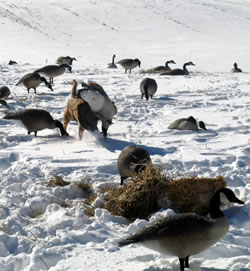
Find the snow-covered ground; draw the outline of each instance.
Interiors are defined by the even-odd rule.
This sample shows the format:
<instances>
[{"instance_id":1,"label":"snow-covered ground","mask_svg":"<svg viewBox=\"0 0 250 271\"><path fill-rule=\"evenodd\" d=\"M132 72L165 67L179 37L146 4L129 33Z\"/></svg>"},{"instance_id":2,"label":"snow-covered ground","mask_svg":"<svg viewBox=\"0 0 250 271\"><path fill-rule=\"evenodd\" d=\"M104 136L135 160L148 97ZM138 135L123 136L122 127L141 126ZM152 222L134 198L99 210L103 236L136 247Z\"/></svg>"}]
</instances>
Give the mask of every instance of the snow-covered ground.
<instances>
[{"instance_id":1,"label":"snow-covered ground","mask_svg":"<svg viewBox=\"0 0 250 271\"><path fill-rule=\"evenodd\" d=\"M27 135L26 130L16 123L2 119L7 109L0 107L0 257L0 271L26 271L49 270L53 271L136 270L152 271L179 270L178 258L163 256L140 246L117 247L118 240L146 224L146 220L138 220L130 224L125 218L112 216L106 209L96 208L94 217L90 218L83 212L82 200L85 193L75 184L82 181L91 184L97 189L108 184L119 185L120 179L116 166L118 154L127 145L136 144L148 149L154 164L161 165L171 174L184 174L213 177L222 175L239 198L246 202L243 207L229 210L230 232L214 246L201 254L191 257L191 270L233 270L250 270L250 195L250 79L249 34L250 6L247 0L204 1L190 0L126 0L85 0L58 1L0 0L0 49L1 53L0 66L1 86L6 85L12 90L8 102L11 110L19 110L27 108L40 108L49 111L55 119L63 120L63 112L70 94L72 78L79 82L92 80L101 84L117 106L118 112L105 140L101 135L85 132L82 142L78 140L77 123L71 122L68 129L70 137L61 137L58 130L42 130L37 137ZM153 99L147 102L140 99L139 85L144 76L137 67L131 74L124 74L124 69L106 69L114 53L118 60L124 58L140 58L142 70L163 64L172 58L177 64L172 66L181 67L186 61L192 61L197 65L190 68L192 75L185 77L168 77L149 75L158 82L158 89ZM76 57L78 61L73 63L73 73L66 73L54 80L54 93L42 85L37 90L37 94L27 92L23 86L14 86L21 76L47 64L53 64L60 55ZM207 129L194 132L168 130L168 126L173 120L191 115L205 122ZM55 175L59 175L66 181L72 182L69 186L52 188L44 185ZM240 74L229 73L235 61L244 72ZM172 214L173 210L162 210L151 217ZM19 65L11 66L7 65L10 59L17 61Z\"/></svg>"}]
</instances>

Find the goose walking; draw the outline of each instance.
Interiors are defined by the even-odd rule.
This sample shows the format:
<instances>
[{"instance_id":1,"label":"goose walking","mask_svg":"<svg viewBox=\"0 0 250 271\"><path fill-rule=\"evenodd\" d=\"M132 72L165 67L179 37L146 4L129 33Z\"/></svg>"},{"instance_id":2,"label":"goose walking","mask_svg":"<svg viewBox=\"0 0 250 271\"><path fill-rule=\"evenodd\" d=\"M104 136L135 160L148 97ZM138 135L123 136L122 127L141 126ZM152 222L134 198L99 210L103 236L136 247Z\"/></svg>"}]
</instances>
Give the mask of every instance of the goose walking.
<instances>
[{"instance_id":1,"label":"goose walking","mask_svg":"<svg viewBox=\"0 0 250 271\"><path fill-rule=\"evenodd\" d=\"M35 94L36 93L36 89L41 83L45 83L46 86L52 91L53 91L53 89L50 83L48 83L46 79L44 77L40 76L40 74L36 72L32 72L34 73L29 73L25 75L18 81L16 85L19 86L17 85L23 84L26 88L29 94L30 89L34 89Z\"/></svg>"},{"instance_id":2,"label":"goose walking","mask_svg":"<svg viewBox=\"0 0 250 271\"><path fill-rule=\"evenodd\" d=\"M78 60L74 57L66 56L67 57L62 56L60 57L58 57L56 61L57 64L59 65L66 64L71 66L72 65L74 60L76 61Z\"/></svg>"},{"instance_id":3,"label":"goose walking","mask_svg":"<svg viewBox=\"0 0 250 271\"><path fill-rule=\"evenodd\" d=\"M138 66L139 68L141 64L141 63L139 59L135 58L137 59L123 59L115 63L118 64L120 64L125 70L125 72L126 74L128 69L131 74L131 70Z\"/></svg>"},{"instance_id":4,"label":"goose walking","mask_svg":"<svg viewBox=\"0 0 250 271\"><path fill-rule=\"evenodd\" d=\"M28 136L33 131L36 137L37 133L37 132L46 129L52 129L59 128L60 131L62 136L66 135L67 136L69 135L68 134L63 127L62 123L58 120L54 120L50 114L50 113L44 110L38 109L28 109L24 110L12 113L12 112L4 116L4 119L11 120L20 120L24 127L28 132Z\"/></svg>"},{"instance_id":5,"label":"goose walking","mask_svg":"<svg viewBox=\"0 0 250 271\"><path fill-rule=\"evenodd\" d=\"M178 119L171 123L168 127L168 129L186 130L198 130L200 128L206 130L207 130L204 122L202 121L197 122L197 120L193 117L191 116L187 118L182 118Z\"/></svg>"},{"instance_id":6,"label":"goose walking","mask_svg":"<svg viewBox=\"0 0 250 271\"><path fill-rule=\"evenodd\" d=\"M118 157L117 166L119 173L121 177L121 182L120 184L122 185L125 179L134 175L138 172L145 169L147 165L147 164L151 162L151 159L149 154L146 149L136 146L126 146L119 155Z\"/></svg>"},{"instance_id":7,"label":"goose walking","mask_svg":"<svg viewBox=\"0 0 250 271\"><path fill-rule=\"evenodd\" d=\"M122 240L118 244L119 246L123 246L135 243L156 251L162 254L176 256L179 258L180 266L180 271L184 271L185 267L189 269L189 257L192 255L198 254L211 247L227 234L229 228L229 224L227 219L219 208L222 202L222 198L226 199L230 202L241 204L245 203L237 198L232 190L227 188L223 188L216 191L210 201L210 214L211 218L190 213L172 216L170 216L154 222Z\"/></svg>"},{"instance_id":8,"label":"goose walking","mask_svg":"<svg viewBox=\"0 0 250 271\"><path fill-rule=\"evenodd\" d=\"M170 61L166 61L165 66L158 66L154 68L150 69L147 70L142 73L161 73L170 71L172 69L169 66L169 64L177 64L172 60L168 60Z\"/></svg>"},{"instance_id":9,"label":"goose walking","mask_svg":"<svg viewBox=\"0 0 250 271\"><path fill-rule=\"evenodd\" d=\"M142 96L141 94L141 98L142 100L145 94L145 97L148 102L149 97L151 97L151 100L153 96L157 90L157 84L155 80L151 78L145 78L141 81L140 85L140 89Z\"/></svg>"},{"instance_id":10,"label":"goose walking","mask_svg":"<svg viewBox=\"0 0 250 271\"><path fill-rule=\"evenodd\" d=\"M112 58L112 62L108 64L108 68L117 68L117 66L114 61L116 60L114 60L116 56L115 53Z\"/></svg>"},{"instance_id":11,"label":"goose walking","mask_svg":"<svg viewBox=\"0 0 250 271\"><path fill-rule=\"evenodd\" d=\"M72 71L72 69L70 65L66 64L62 64L60 65L48 65L41 68L35 71L36 72L43 75L44 76L49 77L49 81L52 85L53 83L54 76L55 77L62 75L66 70L66 69L69 70L70 74Z\"/></svg>"},{"instance_id":12,"label":"goose walking","mask_svg":"<svg viewBox=\"0 0 250 271\"><path fill-rule=\"evenodd\" d=\"M189 71L187 70L187 66L194 66L196 65L192 62L188 62L183 65L183 69L173 69L169 71L159 74L162 75L168 75L172 76L181 75L189 75Z\"/></svg>"},{"instance_id":13,"label":"goose walking","mask_svg":"<svg viewBox=\"0 0 250 271\"><path fill-rule=\"evenodd\" d=\"M234 63L233 65L234 67L231 71L234 73L239 73L243 71L239 68L238 67L237 63Z\"/></svg>"}]
</instances>

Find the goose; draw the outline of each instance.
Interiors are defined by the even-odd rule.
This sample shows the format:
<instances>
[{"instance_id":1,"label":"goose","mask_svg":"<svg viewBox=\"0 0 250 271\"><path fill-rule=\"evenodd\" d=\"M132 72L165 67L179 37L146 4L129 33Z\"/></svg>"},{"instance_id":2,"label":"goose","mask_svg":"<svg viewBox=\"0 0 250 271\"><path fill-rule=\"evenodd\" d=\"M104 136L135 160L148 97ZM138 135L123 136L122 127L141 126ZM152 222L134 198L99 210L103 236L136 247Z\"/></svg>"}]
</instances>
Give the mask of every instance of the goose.
<instances>
[{"instance_id":1,"label":"goose","mask_svg":"<svg viewBox=\"0 0 250 271\"><path fill-rule=\"evenodd\" d=\"M56 61L57 64L59 65L66 64L71 66L73 64L73 60L77 61L78 60L74 57L66 56L67 57L62 56L60 57L58 57Z\"/></svg>"},{"instance_id":2,"label":"goose","mask_svg":"<svg viewBox=\"0 0 250 271\"><path fill-rule=\"evenodd\" d=\"M36 72L45 76L49 77L49 80L52 85L53 82L53 78L61 75L68 69L71 74L72 70L72 69L70 65L66 64L63 64L59 65L48 65L41 68L35 71Z\"/></svg>"},{"instance_id":3,"label":"goose","mask_svg":"<svg viewBox=\"0 0 250 271\"><path fill-rule=\"evenodd\" d=\"M107 131L109 127L112 123L112 120L115 114L117 114L117 107L116 107L102 87L102 86L94 82L90 82L87 84L83 82L82 81L82 85L84 88L78 90L77 95L77 96L85 101L89 106L85 106L86 114L86 115L90 115L93 116L93 112L96 117L96 118L102 122L102 132L105 137L107 136ZM84 128L88 130L88 129L89 128L85 127ZM89 111L91 110L92 112Z\"/></svg>"},{"instance_id":4,"label":"goose","mask_svg":"<svg viewBox=\"0 0 250 271\"><path fill-rule=\"evenodd\" d=\"M198 130L200 128L207 130L205 126L205 123L202 121L197 122L195 118L192 116L191 116L187 118L182 118L178 119L171 123L168 127L168 129L186 130Z\"/></svg>"},{"instance_id":5,"label":"goose","mask_svg":"<svg viewBox=\"0 0 250 271\"><path fill-rule=\"evenodd\" d=\"M8 64L9 65L14 65L18 64L16 61L10 60Z\"/></svg>"},{"instance_id":6,"label":"goose","mask_svg":"<svg viewBox=\"0 0 250 271\"><path fill-rule=\"evenodd\" d=\"M169 64L177 64L172 60L168 60L170 61L166 61L165 66L158 66L154 68L144 71L144 73L161 73L166 72L171 70L171 67L170 69Z\"/></svg>"},{"instance_id":7,"label":"goose","mask_svg":"<svg viewBox=\"0 0 250 271\"><path fill-rule=\"evenodd\" d=\"M121 181L120 185L123 185L124 180L129 177L131 177L136 173L146 168L147 164L151 162L151 159L149 154L146 149L136 146L126 146L121 152L118 157L117 165L118 171L121 177Z\"/></svg>"},{"instance_id":8,"label":"goose","mask_svg":"<svg viewBox=\"0 0 250 271\"><path fill-rule=\"evenodd\" d=\"M20 111L8 113L8 114L4 116L4 119L11 120L17 120L21 121L21 122L28 132L28 136L33 131L36 137L37 133L37 132L47 128L48 129L50 129L59 128L62 136L66 135L67 136L69 135L68 134L63 127L62 123L58 120L54 120L50 114L50 113L44 110L40 109L28 109Z\"/></svg>"},{"instance_id":9,"label":"goose","mask_svg":"<svg viewBox=\"0 0 250 271\"><path fill-rule=\"evenodd\" d=\"M237 63L234 63L233 65L234 67L231 71L234 73L238 73L243 71L239 68L238 67Z\"/></svg>"},{"instance_id":10,"label":"goose","mask_svg":"<svg viewBox=\"0 0 250 271\"><path fill-rule=\"evenodd\" d=\"M112 58L112 63L110 63L108 64L108 68L117 68L117 66L114 62L114 60L116 56L115 53Z\"/></svg>"},{"instance_id":11,"label":"goose","mask_svg":"<svg viewBox=\"0 0 250 271\"><path fill-rule=\"evenodd\" d=\"M240 204L244 204L244 202L237 198L233 191L227 188L221 188L215 192L210 201L210 214L211 218L191 213L182 214L163 218L148 225L122 240L118 244L119 246L123 246L135 243L139 244L163 254L168 255L176 256L179 258L180 266L180 271L184 271L185 267L189 269L189 257L192 255L198 254L212 246L227 234L229 227L228 220L220 209L220 205L223 197L229 201Z\"/></svg>"},{"instance_id":12,"label":"goose","mask_svg":"<svg viewBox=\"0 0 250 271\"><path fill-rule=\"evenodd\" d=\"M31 73L29 73L25 75L18 81L16 85L18 86L18 85L22 84L27 88L28 94L30 89L34 89L35 94L36 93L36 89L43 81L47 87L52 91L53 91L53 89L50 83L48 83L46 79L43 77L41 77L39 73L35 72Z\"/></svg>"},{"instance_id":13,"label":"goose","mask_svg":"<svg viewBox=\"0 0 250 271\"><path fill-rule=\"evenodd\" d=\"M188 75L189 73L189 72L186 67L190 65L194 66L196 65L192 62L188 62L183 65L183 69L173 69L169 71L159 74L162 75L173 75L171 76L180 75Z\"/></svg>"},{"instance_id":14,"label":"goose","mask_svg":"<svg viewBox=\"0 0 250 271\"><path fill-rule=\"evenodd\" d=\"M127 71L128 70L129 70L131 74L131 70L136 67L139 66L140 68L141 63L139 59L135 58L137 59L123 59L117 62L116 63L116 64L120 64L125 70L125 74Z\"/></svg>"},{"instance_id":15,"label":"goose","mask_svg":"<svg viewBox=\"0 0 250 271\"><path fill-rule=\"evenodd\" d=\"M141 94L141 98L142 100L145 94L145 97L148 102L149 96L150 96L152 100L152 98L153 96L157 90L157 84L155 80L151 78L145 78L141 81L140 85L140 89L142 96Z\"/></svg>"},{"instance_id":16,"label":"goose","mask_svg":"<svg viewBox=\"0 0 250 271\"><path fill-rule=\"evenodd\" d=\"M3 86L1 87L0 88L0 99L7 99L10 94L10 90L7 86Z\"/></svg>"}]
</instances>

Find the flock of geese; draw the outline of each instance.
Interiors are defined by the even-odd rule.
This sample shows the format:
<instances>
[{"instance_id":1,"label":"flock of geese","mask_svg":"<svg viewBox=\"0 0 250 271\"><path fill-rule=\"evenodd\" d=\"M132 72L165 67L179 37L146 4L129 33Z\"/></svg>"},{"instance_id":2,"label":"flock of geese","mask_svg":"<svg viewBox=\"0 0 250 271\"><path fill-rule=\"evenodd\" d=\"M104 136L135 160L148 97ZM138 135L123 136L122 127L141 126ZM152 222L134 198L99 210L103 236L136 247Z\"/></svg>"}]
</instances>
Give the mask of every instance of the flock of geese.
<instances>
[{"instance_id":1,"label":"flock of geese","mask_svg":"<svg viewBox=\"0 0 250 271\"><path fill-rule=\"evenodd\" d=\"M241 204L245 203L237 198L233 191L227 188L216 190L216 192L210 201L210 217L202 216L195 214L182 214L164 218L152 223L129 236L119 241L118 245L123 246L131 244L139 244L163 254L177 256L179 259L181 271L189 267L189 256L200 253L213 245L226 235L229 229L229 224L220 207L225 201ZM28 109L17 112L10 112L5 115L3 119L13 119L21 121L29 134L33 131L36 136L38 131L48 128L49 129L59 128L62 136L69 136L66 130L69 121L74 120L78 121L80 138L84 129L89 130L97 130L97 121L102 121L102 133L107 137L107 131L112 122L112 118L117 112L117 108L100 85L93 82L87 84L82 83L82 89L77 89L77 83L73 80L72 93L64 113L64 125L58 120L54 120L50 113L41 109ZM52 86L54 82L54 78L63 74L67 70L72 73L72 65L76 58L68 56L57 58L57 65L47 65L23 76L17 83L17 86L21 84L26 88L28 92L33 89L35 93L38 86L43 83L53 92ZM144 169L151 160L148 152L143 148L136 146L128 146L123 149L118 158L117 165L121 180L121 186L125 179ZM171 69L168 64L175 64L174 60L168 60L164 66L158 66L142 72L145 73L157 73L164 76L188 75L187 66L194 66L193 62L188 62L183 65L183 69ZM191 117L178 119L169 125L168 129L191 130L206 129L205 125L203 121L197 121L194 117L190 116ZM153 97L157 89L157 82L152 78L145 78L140 82L141 99L145 96L146 100ZM108 68L117 68L117 63L124 68L125 74L141 64L140 59L123 59L115 63L115 55L113 55L112 62L108 64ZM4 86L0 88L0 103L7 106L5 99L10 95L10 91L8 87ZM235 62L232 72L242 72ZM16 65L13 60L9 65Z\"/></svg>"}]
</instances>

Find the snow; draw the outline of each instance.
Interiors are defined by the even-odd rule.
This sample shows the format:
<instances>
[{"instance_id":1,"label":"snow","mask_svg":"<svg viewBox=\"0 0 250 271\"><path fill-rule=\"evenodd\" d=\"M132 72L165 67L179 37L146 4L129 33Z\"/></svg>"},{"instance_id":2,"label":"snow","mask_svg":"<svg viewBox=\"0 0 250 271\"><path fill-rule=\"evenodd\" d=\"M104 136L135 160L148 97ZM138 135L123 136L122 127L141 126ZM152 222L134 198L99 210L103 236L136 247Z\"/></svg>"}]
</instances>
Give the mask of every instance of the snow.
<instances>
[{"instance_id":1,"label":"snow","mask_svg":"<svg viewBox=\"0 0 250 271\"><path fill-rule=\"evenodd\" d=\"M84 213L82 199L86 196L76 184L82 181L93 185L95 189L108 185L119 185L120 181L116 164L119 153L127 145L136 144L147 149L154 164L163 166L170 175L183 174L214 177L220 175L224 176L229 186L246 205L239 207L228 209L230 232L209 250L190 258L190 270L250 270L250 225L249 218L250 204L250 149L249 145L250 119L249 69L250 65L249 50L250 39L249 34L250 4L247 0L204 1L190 0L141 0L57 1L1 0L0 5L0 42L1 55L0 66L1 84L10 87L11 95L7 101L11 110L17 111L27 108L40 108L49 111L54 118L63 121L63 112L69 98L73 78L79 82L91 80L100 83L119 109L105 139L101 134L85 132L83 139L79 142L77 123L72 121L68 127L69 137L61 137L58 129L38 131L38 136L28 135L26 130L16 122L4 120L6 109L0 106L0 194L0 270L9 271L48 270L52 271L99 270L142 270L146 271L179 270L179 260L175 257L168 257L136 245L118 248L118 240L147 224L146 220L137 220L131 223L124 218L114 216L100 206L103 200L100 196L95 203L95 217L89 217ZM191 75L184 77L168 77L157 75L149 75L157 81L158 89L152 100L140 100L139 84L145 76L137 66L130 74L124 74L124 68L108 69L107 65L115 52L117 61L123 58L139 58L142 63L141 70L161 65L172 58L177 64L171 68L182 67L184 62L193 61L197 66L190 67ZM53 93L43 85L37 88L37 94L27 92L24 87L15 85L22 76L47 64L54 64L58 57L69 55L78 59L73 64L73 74L68 72L54 79ZM166 129L174 119L191 116L205 122L208 131L180 131ZM72 184L64 187L50 187L43 185L56 174ZM170 215L174 212L169 209L154 213L151 220L163 215ZM240 74L229 73L235 61L244 72ZM17 61L18 65L8 66L9 59Z\"/></svg>"}]
</instances>

